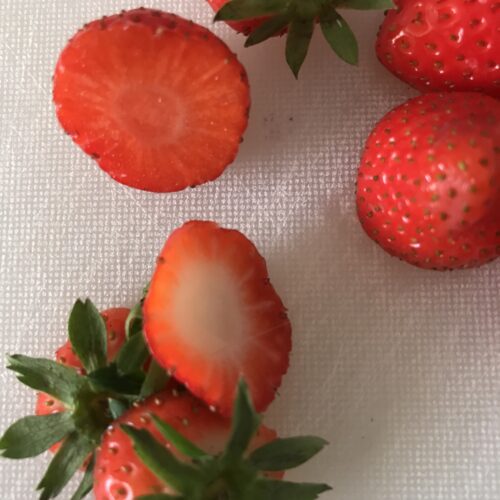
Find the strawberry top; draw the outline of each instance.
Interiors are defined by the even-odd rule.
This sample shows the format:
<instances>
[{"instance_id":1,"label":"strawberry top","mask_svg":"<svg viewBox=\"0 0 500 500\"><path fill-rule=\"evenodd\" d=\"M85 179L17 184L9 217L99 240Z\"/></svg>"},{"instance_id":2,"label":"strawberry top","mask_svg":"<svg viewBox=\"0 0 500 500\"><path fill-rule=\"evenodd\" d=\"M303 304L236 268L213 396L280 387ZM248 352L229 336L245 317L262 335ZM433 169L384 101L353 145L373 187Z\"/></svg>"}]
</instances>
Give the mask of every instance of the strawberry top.
<instances>
[{"instance_id":1,"label":"strawberry top","mask_svg":"<svg viewBox=\"0 0 500 500\"><path fill-rule=\"evenodd\" d=\"M376 49L379 59L391 72L421 91L446 90L480 91L500 98L500 5L497 0L396 0L397 7L388 12L379 32Z\"/></svg>"}]
</instances>

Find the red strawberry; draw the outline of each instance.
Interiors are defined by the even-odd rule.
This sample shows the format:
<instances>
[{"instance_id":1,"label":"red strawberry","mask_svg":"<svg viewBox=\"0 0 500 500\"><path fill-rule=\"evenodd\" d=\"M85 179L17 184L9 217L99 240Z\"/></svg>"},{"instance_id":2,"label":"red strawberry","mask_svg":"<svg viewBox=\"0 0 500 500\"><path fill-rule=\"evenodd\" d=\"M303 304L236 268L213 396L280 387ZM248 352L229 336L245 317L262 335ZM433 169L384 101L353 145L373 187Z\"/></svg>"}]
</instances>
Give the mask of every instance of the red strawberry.
<instances>
[{"instance_id":1,"label":"red strawberry","mask_svg":"<svg viewBox=\"0 0 500 500\"><path fill-rule=\"evenodd\" d=\"M179 459L188 460L180 453L162 436L153 423L151 414L171 425L175 430L210 454L216 455L223 450L231 430L231 422L206 409L207 407L187 393L165 391L153 396L120 417L105 435L97 455L94 477L94 492L96 500L119 500L136 498L145 495L173 492L171 488L157 478L138 458L133 448L131 440L120 428L120 424L127 424L137 428L147 429L158 440L169 448ZM276 432L261 425L250 446L250 451L276 439ZM283 473L274 473L272 477L281 478Z\"/></svg>"},{"instance_id":2,"label":"red strawberry","mask_svg":"<svg viewBox=\"0 0 500 500\"><path fill-rule=\"evenodd\" d=\"M171 192L198 185L217 178L234 159L247 124L250 101L247 76L244 69L227 46L207 29L174 15L146 9L139 9L91 22L73 37L60 56L54 76L54 99L61 124L83 150L95 158L102 169L119 182L135 188L157 192Z\"/></svg>"},{"instance_id":3,"label":"red strawberry","mask_svg":"<svg viewBox=\"0 0 500 500\"><path fill-rule=\"evenodd\" d=\"M359 172L357 199L358 212L361 223L367 234L389 253L419 267L443 270L479 266L500 256L500 102L490 97L474 93L447 93L441 94L428 94L410 100L386 115L375 128L368 140Z\"/></svg>"},{"instance_id":4,"label":"red strawberry","mask_svg":"<svg viewBox=\"0 0 500 500\"><path fill-rule=\"evenodd\" d=\"M228 21L227 24L232 28L239 33L242 33L248 36L252 32L261 25L268 18L264 17L260 17L260 18L244 20L245 21ZM229 2L229 0L207 0L208 2L215 12L218 12L223 6Z\"/></svg>"},{"instance_id":5,"label":"red strawberry","mask_svg":"<svg viewBox=\"0 0 500 500\"><path fill-rule=\"evenodd\" d=\"M379 32L376 47L377 54L381 62L398 77L421 91L448 90L476 90L500 98L500 5L497 0L396 0L397 8L389 10Z\"/></svg>"},{"instance_id":6,"label":"red strawberry","mask_svg":"<svg viewBox=\"0 0 500 500\"><path fill-rule=\"evenodd\" d=\"M220 228L216 223L195 221L187 223L171 235L160 255L144 305L144 326L146 339L157 362L172 373L196 395L225 415L230 415L238 379L243 376L248 383L253 400L258 412L265 410L272 400L288 367L291 344L291 328L284 305L270 283L265 262L253 244L239 232Z\"/></svg>"},{"instance_id":7,"label":"red strawberry","mask_svg":"<svg viewBox=\"0 0 500 500\"><path fill-rule=\"evenodd\" d=\"M118 353L125 340L125 323L130 310L125 308L114 308L103 311L101 314L106 324L107 336L107 345L108 361L112 361ZM46 393L39 393L37 397L36 408L36 415L47 415L66 411L64 404ZM73 351L70 341L68 340L65 344L56 351L56 361L66 366L73 367L80 373L85 373L81 362ZM58 443L49 448L55 454L62 444Z\"/></svg>"}]
</instances>

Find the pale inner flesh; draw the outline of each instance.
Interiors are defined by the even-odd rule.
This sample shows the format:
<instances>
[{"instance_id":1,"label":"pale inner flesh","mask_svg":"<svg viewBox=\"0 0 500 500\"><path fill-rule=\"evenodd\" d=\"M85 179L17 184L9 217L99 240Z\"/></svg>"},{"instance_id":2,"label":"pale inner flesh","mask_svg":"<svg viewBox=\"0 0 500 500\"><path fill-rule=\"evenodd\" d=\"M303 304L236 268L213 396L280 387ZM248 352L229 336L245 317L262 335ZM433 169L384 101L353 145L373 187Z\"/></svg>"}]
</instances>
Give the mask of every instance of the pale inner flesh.
<instances>
[{"instance_id":1,"label":"pale inner flesh","mask_svg":"<svg viewBox=\"0 0 500 500\"><path fill-rule=\"evenodd\" d=\"M228 266L216 261L201 258L179 269L178 275L177 288L173 294L173 318L174 327L186 343L190 344L193 349L202 351L204 355L227 360L232 358L237 359L244 350L247 337L248 317L245 313L245 307L239 281Z\"/></svg>"}]
</instances>

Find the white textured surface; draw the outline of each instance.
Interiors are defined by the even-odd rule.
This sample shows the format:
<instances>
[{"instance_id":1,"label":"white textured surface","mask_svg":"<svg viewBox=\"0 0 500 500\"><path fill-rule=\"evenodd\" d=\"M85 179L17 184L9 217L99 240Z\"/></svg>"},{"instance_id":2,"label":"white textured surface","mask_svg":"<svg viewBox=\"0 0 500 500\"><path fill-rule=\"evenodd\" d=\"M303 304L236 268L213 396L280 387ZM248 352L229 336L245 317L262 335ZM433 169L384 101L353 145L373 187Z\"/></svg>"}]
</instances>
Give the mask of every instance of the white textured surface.
<instances>
[{"instance_id":1,"label":"white textured surface","mask_svg":"<svg viewBox=\"0 0 500 500\"><path fill-rule=\"evenodd\" d=\"M356 167L363 141L377 118L413 93L389 75L375 62L372 46L380 14L357 14L348 16L362 41L361 67L353 69L335 59L317 35L299 83L294 82L283 60L283 39L252 50L242 50L242 40L222 25L214 29L237 51L249 71L254 102L250 126L238 160L217 183L174 195L155 195L132 191L111 181L58 129L51 102L51 75L55 61L67 38L85 21L139 4L115 0L0 0L0 301L2 324L0 351L50 356L64 339L66 315L77 296L91 296L100 308L133 304L148 277L157 254L170 230L190 218L208 218L242 230L255 241L268 260L273 281L289 307L294 326L294 348L291 370L267 420L285 434L316 433L327 437L332 444L318 459L294 473L294 479L328 481L335 489L325 500L498 500L500 496L500 262L475 271L438 274L416 270L386 256L362 234L355 217L353 196ZM36 499L33 489L46 463L46 457L20 463L0 461L0 495L3 500ZM33 407L33 398L1 364L1 429ZM174 11L209 26L211 13L204 0L150 1L150 6Z\"/></svg>"}]
</instances>

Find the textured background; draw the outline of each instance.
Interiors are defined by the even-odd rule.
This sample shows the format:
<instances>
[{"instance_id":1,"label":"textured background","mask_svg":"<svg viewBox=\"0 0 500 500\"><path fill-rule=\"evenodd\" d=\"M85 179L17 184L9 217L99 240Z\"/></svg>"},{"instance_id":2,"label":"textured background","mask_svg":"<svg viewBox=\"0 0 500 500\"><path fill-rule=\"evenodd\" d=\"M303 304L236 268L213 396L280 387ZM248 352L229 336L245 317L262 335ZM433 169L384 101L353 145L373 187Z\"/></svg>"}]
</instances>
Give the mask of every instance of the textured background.
<instances>
[{"instance_id":1,"label":"textured background","mask_svg":"<svg viewBox=\"0 0 500 500\"><path fill-rule=\"evenodd\" d=\"M500 298L500 262L475 271L440 274L416 270L386 256L362 234L356 220L353 195L356 167L364 139L379 116L414 93L383 70L373 57L373 42L381 13L349 15L362 46L360 68L351 68L336 59L317 35L300 81L295 83L283 61L284 40L277 40L252 50L242 50L242 39L223 26L213 28L239 53L249 72L254 103L248 132L237 162L215 183L174 195L155 195L133 191L110 180L58 129L51 102L51 76L58 53L71 34L86 21L139 4L115 0L0 0L0 316L2 320L0 351L50 356L65 338L66 317L76 297L90 296L100 308L134 304L148 278L156 256L169 232L189 218L208 218L241 230L254 240L268 260L273 281L289 308L294 327L294 349L291 370L266 420L286 434L315 433L328 437L332 444L321 456L294 474L294 479L329 481L335 488L324 500L498 500L500 496ZM47 462L45 457L27 462L0 461L0 491L2 500L36 499L33 488ZM1 428L33 408L33 398L1 365ZM148 5L173 11L209 26L212 12L202 0L152 1Z\"/></svg>"}]
</instances>

